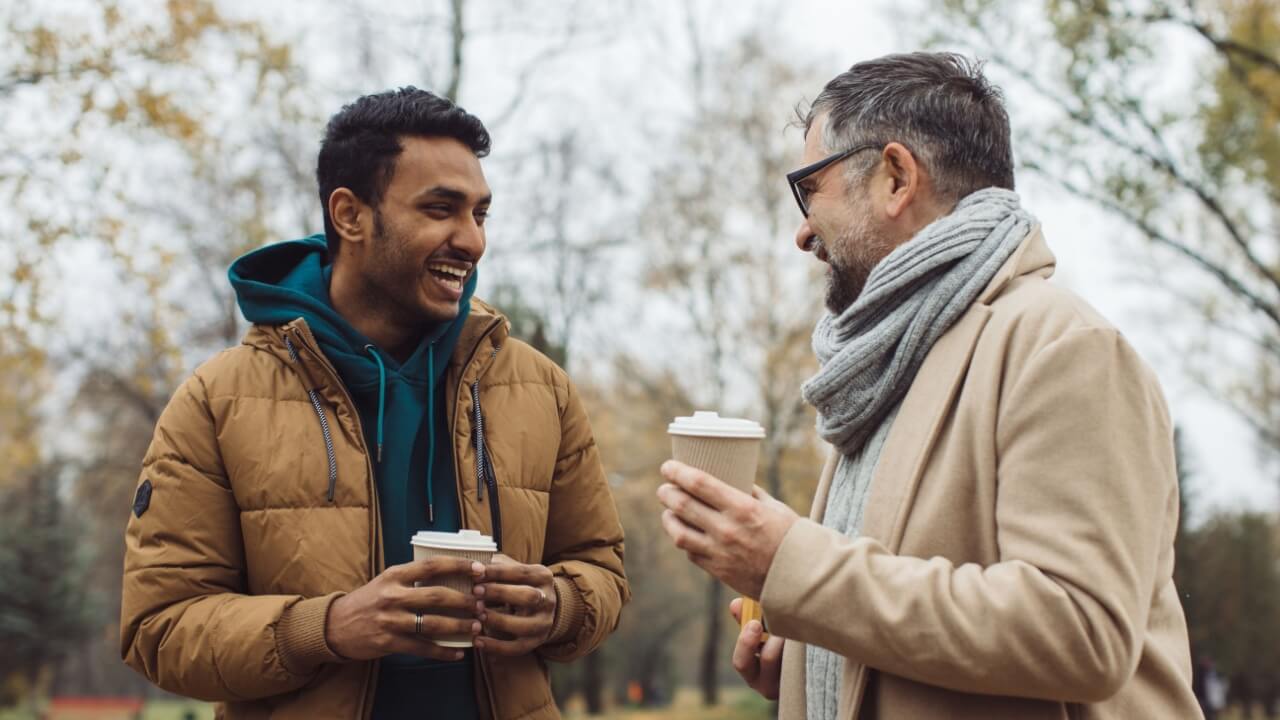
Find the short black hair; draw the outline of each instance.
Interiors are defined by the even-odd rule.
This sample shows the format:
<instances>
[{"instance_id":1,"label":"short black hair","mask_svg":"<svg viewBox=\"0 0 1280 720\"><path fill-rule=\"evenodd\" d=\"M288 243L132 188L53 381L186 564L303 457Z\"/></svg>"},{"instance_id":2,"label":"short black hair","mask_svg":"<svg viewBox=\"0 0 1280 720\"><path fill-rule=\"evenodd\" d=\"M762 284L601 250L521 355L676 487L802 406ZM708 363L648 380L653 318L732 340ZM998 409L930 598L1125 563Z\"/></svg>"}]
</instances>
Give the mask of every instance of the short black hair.
<instances>
[{"instance_id":1,"label":"short black hair","mask_svg":"<svg viewBox=\"0 0 1280 720\"><path fill-rule=\"evenodd\" d=\"M346 187L365 203L376 207L394 174L396 161L403 149L401 138L406 136L454 138L468 146L477 157L485 157L490 149L490 135L481 121L448 99L412 86L364 96L345 106L329 120L318 155L316 175L330 257L336 256L340 241L332 222L328 206L329 198L337 188Z\"/></svg>"},{"instance_id":2,"label":"short black hair","mask_svg":"<svg viewBox=\"0 0 1280 720\"><path fill-rule=\"evenodd\" d=\"M983 64L952 52L918 52L890 55L856 64L830 81L815 100L803 120L806 133L818 115L827 115L823 142L831 152L866 143L902 142L925 164L943 196L955 201L974 191L992 186L1013 190L1015 185L1010 123L1001 92L983 76Z\"/></svg>"}]
</instances>

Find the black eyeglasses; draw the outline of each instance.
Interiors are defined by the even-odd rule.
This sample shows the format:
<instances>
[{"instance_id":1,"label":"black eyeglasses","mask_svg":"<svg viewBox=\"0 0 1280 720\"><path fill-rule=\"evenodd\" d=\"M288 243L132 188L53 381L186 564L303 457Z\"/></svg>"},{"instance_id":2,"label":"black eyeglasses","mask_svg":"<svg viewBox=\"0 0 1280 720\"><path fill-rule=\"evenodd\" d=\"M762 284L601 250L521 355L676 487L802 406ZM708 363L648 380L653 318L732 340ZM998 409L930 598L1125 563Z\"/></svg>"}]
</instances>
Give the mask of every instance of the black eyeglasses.
<instances>
[{"instance_id":1,"label":"black eyeglasses","mask_svg":"<svg viewBox=\"0 0 1280 720\"><path fill-rule=\"evenodd\" d=\"M807 218L809 214L808 207L809 190L802 188L799 183L814 174L835 163L843 160L863 150L882 147L880 143L861 145L829 156L817 162L788 173L786 177L796 201L803 215Z\"/></svg>"}]
</instances>

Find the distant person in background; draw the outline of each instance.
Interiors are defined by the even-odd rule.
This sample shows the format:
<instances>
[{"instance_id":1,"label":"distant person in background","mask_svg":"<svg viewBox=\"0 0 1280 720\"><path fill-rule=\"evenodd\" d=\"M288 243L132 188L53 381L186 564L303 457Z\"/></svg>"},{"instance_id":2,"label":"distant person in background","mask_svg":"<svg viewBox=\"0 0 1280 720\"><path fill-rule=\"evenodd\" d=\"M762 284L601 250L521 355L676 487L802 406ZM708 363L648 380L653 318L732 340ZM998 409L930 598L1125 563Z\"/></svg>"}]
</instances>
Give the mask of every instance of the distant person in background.
<instances>
[{"instance_id":1,"label":"distant person in background","mask_svg":"<svg viewBox=\"0 0 1280 720\"><path fill-rule=\"evenodd\" d=\"M787 176L803 217L795 243L827 265L826 307L812 338L821 369L801 390L818 414L818 433L833 448L808 520L756 488L754 498L674 460L663 465L663 523L676 544L703 568L763 606L770 639L758 620L745 625L734 653L733 664L751 686L779 703L781 720L1114 720L1198 718L1185 621L1173 582L1173 541L1179 509L1171 421L1157 380L1119 331L1080 298L1050 281L1056 261L1038 224L1015 192L1009 120L1000 95L975 64L953 54L914 53L861 62L827 83L803 119L806 134L800 168Z\"/></svg>"},{"instance_id":2,"label":"distant person in background","mask_svg":"<svg viewBox=\"0 0 1280 720\"><path fill-rule=\"evenodd\" d=\"M1228 688L1228 683L1225 677L1217 672L1216 666L1210 657L1206 656L1202 658L1202 692L1198 695L1207 720L1215 720L1221 711L1226 708Z\"/></svg>"},{"instance_id":3,"label":"distant person in background","mask_svg":"<svg viewBox=\"0 0 1280 720\"><path fill-rule=\"evenodd\" d=\"M508 333L509 323L497 310L473 298L491 197L480 163L491 141L480 120L430 92L408 88L359 98L330 119L316 167L326 234L265 247L236 260L229 274L244 315L253 325L242 344L211 359L178 389L158 423L144 462L126 538L121 649L126 662L167 691L222 703L220 717L549 720L558 717L545 661L570 661L594 650L613 631L630 592L623 571L623 533L583 406L565 371ZM413 562L409 537L418 531L454 532L465 527L493 536L503 554L491 565L445 557ZM446 575L473 577L475 595L429 585ZM442 647L432 640L451 634L472 635L475 651Z\"/></svg>"}]
</instances>

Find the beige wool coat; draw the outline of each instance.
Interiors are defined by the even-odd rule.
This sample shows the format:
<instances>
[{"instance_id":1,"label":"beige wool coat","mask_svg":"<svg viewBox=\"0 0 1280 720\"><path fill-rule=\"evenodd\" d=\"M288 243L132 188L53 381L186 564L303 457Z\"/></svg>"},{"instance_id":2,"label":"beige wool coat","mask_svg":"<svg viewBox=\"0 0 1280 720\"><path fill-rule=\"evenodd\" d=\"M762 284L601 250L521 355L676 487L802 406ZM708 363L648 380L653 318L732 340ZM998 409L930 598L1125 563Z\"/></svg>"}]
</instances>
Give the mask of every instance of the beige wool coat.
<instances>
[{"instance_id":1,"label":"beige wool coat","mask_svg":"<svg viewBox=\"0 0 1280 720\"><path fill-rule=\"evenodd\" d=\"M1177 720L1202 717L1193 695L1187 629L1173 580L1173 541L1179 513L1171 421L1156 378L1118 331L1077 296L1051 283L1054 259L1038 228L1030 234L964 316L935 344L917 375L891 428L870 489L861 536L853 540L820 525L835 464L827 463L809 519L800 519L786 535L768 573L761 600L769 631L785 638L779 719L805 720L805 643L816 643L846 658L839 690L839 720Z\"/></svg>"}]
</instances>

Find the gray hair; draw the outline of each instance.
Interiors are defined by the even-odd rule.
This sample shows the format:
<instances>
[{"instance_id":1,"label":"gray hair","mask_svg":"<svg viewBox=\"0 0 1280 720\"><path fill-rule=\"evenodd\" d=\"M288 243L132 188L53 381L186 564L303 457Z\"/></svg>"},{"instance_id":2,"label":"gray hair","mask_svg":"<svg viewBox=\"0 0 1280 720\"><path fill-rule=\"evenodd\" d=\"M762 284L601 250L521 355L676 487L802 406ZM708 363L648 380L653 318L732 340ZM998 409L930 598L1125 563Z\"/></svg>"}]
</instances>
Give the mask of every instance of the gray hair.
<instances>
[{"instance_id":1,"label":"gray hair","mask_svg":"<svg viewBox=\"0 0 1280 720\"><path fill-rule=\"evenodd\" d=\"M857 64L829 81L802 118L806 135L817 116L827 116L822 141L830 153L864 144L901 142L929 172L939 195L953 203L976 190L994 186L1014 190L1014 176L1009 121L1000 90L988 82L982 73L982 64L953 53L916 53L890 55ZM854 157L847 165L847 172L854 179L866 174L874 164L869 158L859 164Z\"/></svg>"}]
</instances>

